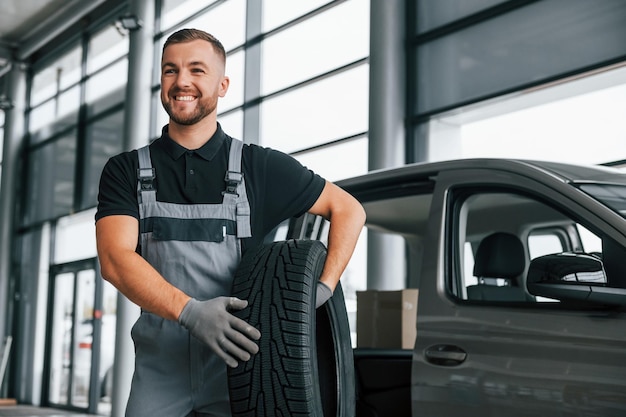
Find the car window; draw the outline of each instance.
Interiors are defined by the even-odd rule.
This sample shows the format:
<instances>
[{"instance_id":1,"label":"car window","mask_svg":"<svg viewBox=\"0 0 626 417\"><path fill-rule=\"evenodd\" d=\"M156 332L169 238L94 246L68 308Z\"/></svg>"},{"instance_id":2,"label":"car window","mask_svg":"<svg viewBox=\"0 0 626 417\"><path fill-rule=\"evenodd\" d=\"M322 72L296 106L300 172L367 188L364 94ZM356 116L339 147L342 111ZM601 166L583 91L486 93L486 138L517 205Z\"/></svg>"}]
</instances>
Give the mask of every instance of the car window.
<instances>
[{"instance_id":1,"label":"car window","mask_svg":"<svg viewBox=\"0 0 626 417\"><path fill-rule=\"evenodd\" d=\"M419 279L422 262L422 256L433 194L428 190L414 194L402 188L385 191L382 196L371 196L361 201L368 217L361 233L354 252L340 280L345 299L353 346L356 346L356 330L357 292L371 289L384 290L398 290L408 288L419 288ZM285 233L284 229L277 229L273 239L280 239L286 236L301 238L317 239L327 244L329 223L319 216L306 216L299 225L292 224L289 228L299 230L297 234Z\"/></svg>"},{"instance_id":2,"label":"car window","mask_svg":"<svg viewBox=\"0 0 626 417\"><path fill-rule=\"evenodd\" d=\"M538 231L536 232L531 232L528 238L528 247L531 260L532 259L547 254L561 252L565 250L563 243L559 235L555 233Z\"/></svg>"},{"instance_id":3,"label":"car window","mask_svg":"<svg viewBox=\"0 0 626 417\"><path fill-rule=\"evenodd\" d=\"M455 190L450 214L454 232L448 246L455 262L450 268L449 291L456 298L470 302L508 304L558 302L556 298L531 294L527 285L527 276L532 261L549 255L560 254L586 254L601 260L603 244L602 238L564 211L549 204L539 197L515 191L514 190ZM590 285L606 285L602 270L588 274ZM562 277L563 281L582 276L582 273Z\"/></svg>"}]
</instances>

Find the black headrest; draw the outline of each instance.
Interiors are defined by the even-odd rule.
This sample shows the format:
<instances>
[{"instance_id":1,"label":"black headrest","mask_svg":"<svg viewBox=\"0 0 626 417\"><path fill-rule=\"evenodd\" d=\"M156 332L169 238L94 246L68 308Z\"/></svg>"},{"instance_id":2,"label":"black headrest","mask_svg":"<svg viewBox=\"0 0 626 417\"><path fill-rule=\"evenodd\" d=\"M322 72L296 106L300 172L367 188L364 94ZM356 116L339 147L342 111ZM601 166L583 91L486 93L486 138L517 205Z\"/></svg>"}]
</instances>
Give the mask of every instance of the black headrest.
<instances>
[{"instance_id":1,"label":"black headrest","mask_svg":"<svg viewBox=\"0 0 626 417\"><path fill-rule=\"evenodd\" d=\"M525 267L525 255L523 246L518 237L512 234L503 232L496 232L484 238L479 245L475 258L474 275L478 277L507 278L515 278L523 272Z\"/></svg>"},{"instance_id":2,"label":"black headrest","mask_svg":"<svg viewBox=\"0 0 626 417\"><path fill-rule=\"evenodd\" d=\"M626 258L626 248L616 242L612 239L606 237L602 239L602 259L607 277L609 286L619 288L626 288L626 262L624 261Z\"/></svg>"}]
</instances>

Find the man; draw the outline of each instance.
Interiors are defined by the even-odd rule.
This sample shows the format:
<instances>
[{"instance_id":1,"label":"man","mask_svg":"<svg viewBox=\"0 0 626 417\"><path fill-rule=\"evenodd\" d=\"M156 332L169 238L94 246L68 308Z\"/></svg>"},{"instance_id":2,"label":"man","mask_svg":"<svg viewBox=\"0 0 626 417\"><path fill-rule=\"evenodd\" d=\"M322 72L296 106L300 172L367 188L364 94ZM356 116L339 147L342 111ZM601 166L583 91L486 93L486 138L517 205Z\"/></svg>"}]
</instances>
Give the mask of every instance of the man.
<instances>
[{"instance_id":1,"label":"man","mask_svg":"<svg viewBox=\"0 0 626 417\"><path fill-rule=\"evenodd\" d=\"M233 276L243 252L261 243L266 234L285 219L308 212L330 219L327 258L317 288L318 306L330 297L352 253L365 219L363 208L351 195L303 167L294 159L282 153L253 145L245 145L225 134L217 122L217 100L228 91L229 79L225 74L225 51L220 42L204 31L185 28L171 35L164 45L161 66L161 101L171 119L160 137L148 147L114 156L106 165L101 177L96 226L98 252L103 277L143 310L132 332L136 355L135 371L126 413L129 417L156 416L173 417L230 415L225 364L232 367L250 359L258 350L259 331L229 312L247 307L247 301L228 297Z\"/></svg>"}]
</instances>

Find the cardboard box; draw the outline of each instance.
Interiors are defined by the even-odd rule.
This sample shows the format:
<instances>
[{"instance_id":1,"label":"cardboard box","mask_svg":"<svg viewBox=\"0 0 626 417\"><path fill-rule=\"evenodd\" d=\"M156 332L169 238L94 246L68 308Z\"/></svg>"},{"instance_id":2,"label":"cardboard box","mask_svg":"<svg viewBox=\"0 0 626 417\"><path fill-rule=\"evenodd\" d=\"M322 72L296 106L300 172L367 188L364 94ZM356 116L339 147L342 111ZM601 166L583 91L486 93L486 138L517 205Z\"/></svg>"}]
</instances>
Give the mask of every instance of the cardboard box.
<instances>
[{"instance_id":1,"label":"cardboard box","mask_svg":"<svg viewBox=\"0 0 626 417\"><path fill-rule=\"evenodd\" d=\"M416 336L416 325L418 293L418 289L406 289L395 291L381 291L375 290L357 291L357 348L365 348L413 349Z\"/></svg>"}]
</instances>

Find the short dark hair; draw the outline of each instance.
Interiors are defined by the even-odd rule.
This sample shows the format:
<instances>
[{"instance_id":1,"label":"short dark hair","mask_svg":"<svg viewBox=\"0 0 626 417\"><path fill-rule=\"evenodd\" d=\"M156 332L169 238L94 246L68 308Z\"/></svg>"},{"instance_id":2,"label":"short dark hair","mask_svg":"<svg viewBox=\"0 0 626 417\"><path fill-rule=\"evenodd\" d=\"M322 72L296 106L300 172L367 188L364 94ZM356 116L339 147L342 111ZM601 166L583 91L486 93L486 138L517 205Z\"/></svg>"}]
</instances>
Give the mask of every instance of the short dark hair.
<instances>
[{"instance_id":1,"label":"short dark hair","mask_svg":"<svg viewBox=\"0 0 626 417\"><path fill-rule=\"evenodd\" d=\"M200 29L186 28L172 33L167 39L163 47L163 53L169 45L188 42L196 40L203 40L209 42L225 63L226 57L226 52L221 42L214 36Z\"/></svg>"}]
</instances>

